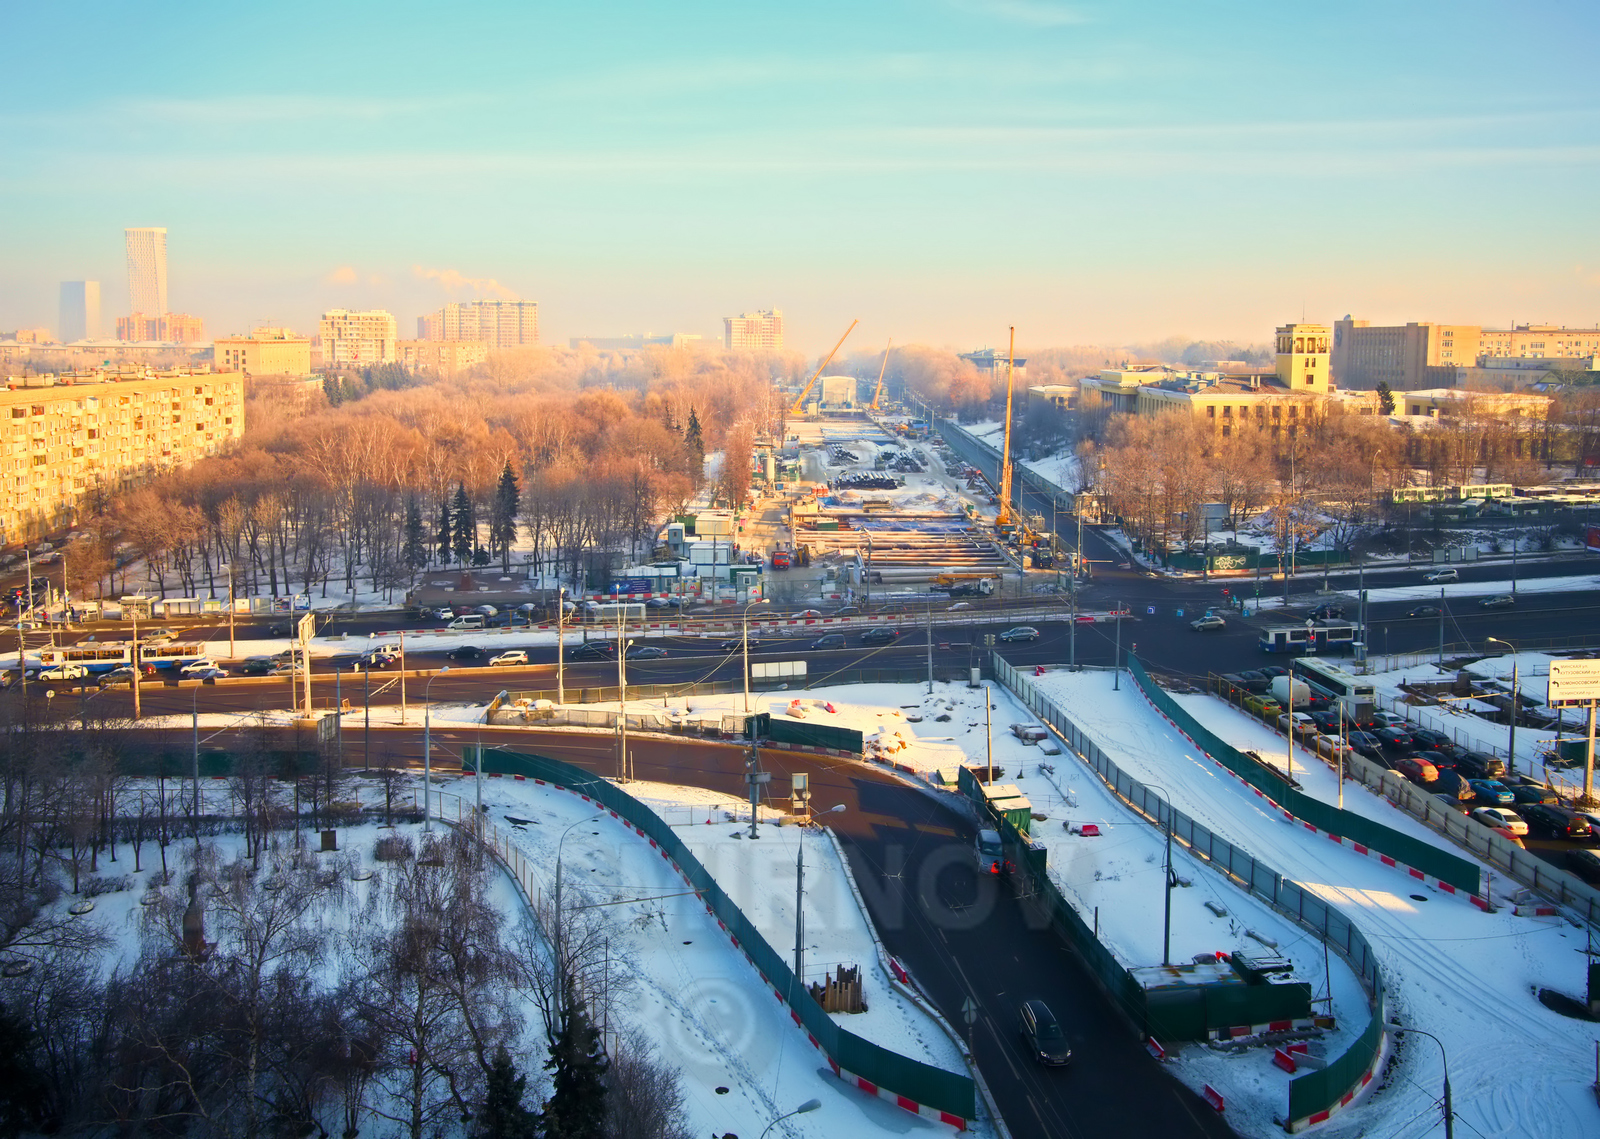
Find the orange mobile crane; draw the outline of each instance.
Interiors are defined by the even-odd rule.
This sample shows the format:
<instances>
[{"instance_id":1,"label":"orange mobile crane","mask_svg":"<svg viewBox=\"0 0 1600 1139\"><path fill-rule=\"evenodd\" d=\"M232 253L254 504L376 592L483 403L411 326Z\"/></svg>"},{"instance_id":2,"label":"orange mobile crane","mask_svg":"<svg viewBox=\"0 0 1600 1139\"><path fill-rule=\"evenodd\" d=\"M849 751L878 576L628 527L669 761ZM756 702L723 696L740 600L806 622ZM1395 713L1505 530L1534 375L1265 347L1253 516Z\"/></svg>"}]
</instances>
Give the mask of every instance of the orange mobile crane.
<instances>
[{"instance_id":1,"label":"orange mobile crane","mask_svg":"<svg viewBox=\"0 0 1600 1139\"><path fill-rule=\"evenodd\" d=\"M997 529L1008 527L1011 521L1012 464L1010 447L1012 419L1015 331L1013 325L1010 330L1010 344L1008 352L1006 405L1001 461L1000 501L995 523Z\"/></svg>"},{"instance_id":2,"label":"orange mobile crane","mask_svg":"<svg viewBox=\"0 0 1600 1139\"><path fill-rule=\"evenodd\" d=\"M871 407L873 411L879 410L881 398L883 391L883 381L887 363L892 345L892 337L886 347Z\"/></svg>"},{"instance_id":3,"label":"orange mobile crane","mask_svg":"<svg viewBox=\"0 0 1600 1139\"><path fill-rule=\"evenodd\" d=\"M789 415L802 415L805 401L816 381L858 322L852 319L852 323L817 369L801 391L790 409Z\"/></svg>"}]
</instances>

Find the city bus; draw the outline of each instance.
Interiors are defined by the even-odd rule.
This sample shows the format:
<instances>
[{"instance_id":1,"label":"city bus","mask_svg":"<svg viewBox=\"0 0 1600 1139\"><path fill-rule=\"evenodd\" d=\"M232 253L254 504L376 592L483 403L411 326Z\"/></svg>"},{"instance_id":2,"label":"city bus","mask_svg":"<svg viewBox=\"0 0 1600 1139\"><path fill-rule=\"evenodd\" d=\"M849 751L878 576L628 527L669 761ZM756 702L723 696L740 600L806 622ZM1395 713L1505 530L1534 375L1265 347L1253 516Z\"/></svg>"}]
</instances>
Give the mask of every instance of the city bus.
<instances>
[{"instance_id":1,"label":"city bus","mask_svg":"<svg viewBox=\"0 0 1600 1139\"><path fill-rule=\"evenodd\" d=\"M65 664L79 664L93 674L131 665L132 642L84 642L76 645L43 647L38 651L42 667L50 668ZM157 668L177 668L209 657L206 641L147 641L142 643L140 659L143 664Z\"/></svg>"},{"instance_id":2,"label":"city bus","mask_svg":"<svg viewBox=\"0 0 1600 1139\"><path fill-rule=\"evenodd\" d=\"M1302 679L1311 687L1343 705L1346 719L1358 724L1369 722L1376 707L1375 689L1372 683L1324 661L1315 659L1303 659L1294 665L1293 672L1296 677Z\"/></svg>"},{"instance_id":3,"label":"city bus","mask_svg":"<svg viewBox=\"0 0 1600 1139\"><path fill-rule=\"evenodd\" d=\"M1332 652L1347 653L1353 651L1353 646L1361 640L1362 627L1358 623L1343 621L1326 621L1262 627L1258 646L1265 652L1304 654Z\"/></svg>"}]
</instances>

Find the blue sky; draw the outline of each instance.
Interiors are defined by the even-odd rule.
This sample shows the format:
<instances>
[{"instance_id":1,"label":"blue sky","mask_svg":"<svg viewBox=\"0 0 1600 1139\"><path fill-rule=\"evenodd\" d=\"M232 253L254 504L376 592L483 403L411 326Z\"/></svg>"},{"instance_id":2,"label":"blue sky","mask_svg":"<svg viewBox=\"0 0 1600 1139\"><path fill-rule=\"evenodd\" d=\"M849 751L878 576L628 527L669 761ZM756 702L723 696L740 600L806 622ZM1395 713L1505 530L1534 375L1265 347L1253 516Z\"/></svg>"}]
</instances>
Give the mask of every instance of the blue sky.
<instances>
[{"instance_id":1,"label":"blue sky","mask_svg":"<svg viewBox=\"0 0 1600 1139\"><path fill-rule=\"evenodd\" d=\"M865 0L798 4L616 3L339 4L280 1L267 5L13 4L7 12L8 67L0 77L0 328L55 324L57 281L100 278L110 316L126 311L123 226L168 227L171 305L224 334L268 318L308 330L324 307L388 307L408 333L416 316L449 299L508 294L539 300L546 340L647 330L719 333L721 315L774 304L785 310L795 346L823 352L853 317L860 343L1000 344L1013 323L1023 346L1121 342L1170 335L1264 340L1278 320L1356 315L1381 320L1600 322L1600 79L1593 65L1600 6L1590 2L1104 3L1040 0Z\"/></svg>"}]
</instances>

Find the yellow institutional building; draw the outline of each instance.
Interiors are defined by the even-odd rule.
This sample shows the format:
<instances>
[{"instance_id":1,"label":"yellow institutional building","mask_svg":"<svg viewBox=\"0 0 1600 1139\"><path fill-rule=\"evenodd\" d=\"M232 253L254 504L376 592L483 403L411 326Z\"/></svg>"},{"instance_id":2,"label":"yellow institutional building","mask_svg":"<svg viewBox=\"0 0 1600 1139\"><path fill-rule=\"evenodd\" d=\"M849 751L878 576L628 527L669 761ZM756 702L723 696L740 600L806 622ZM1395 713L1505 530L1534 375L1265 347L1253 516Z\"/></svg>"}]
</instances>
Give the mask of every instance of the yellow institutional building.
<instances>
[{"instance_id":1,"label":"yellow institutional building","mask_svg":"<svg viewBox=\"0 0 1600 1139\"><path fill-rule=\"evenodd\" d=\"M163 372L130 368L124 370L85 372L11 378L0 398L4 450L0 454L0 545L27 541L77 522L83 500L93 493L118 494L158 474L188 466L223 449L243 434L243 376L190 370Z\"/></svg>"}]
</instances>

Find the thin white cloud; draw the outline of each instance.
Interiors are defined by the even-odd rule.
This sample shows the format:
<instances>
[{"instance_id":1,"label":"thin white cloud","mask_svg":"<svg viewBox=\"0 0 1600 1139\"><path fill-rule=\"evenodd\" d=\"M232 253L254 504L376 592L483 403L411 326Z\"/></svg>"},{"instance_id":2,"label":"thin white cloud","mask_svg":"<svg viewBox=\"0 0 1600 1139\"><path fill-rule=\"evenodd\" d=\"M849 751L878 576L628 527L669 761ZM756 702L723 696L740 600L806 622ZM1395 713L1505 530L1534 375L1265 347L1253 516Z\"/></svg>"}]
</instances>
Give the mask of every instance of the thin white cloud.
<instances>
[{"instance_id":1,"label":"thin white cloud","mask_svg":"<svg viewBox=\"0 0 1600 1139\"><path fill-rule=\"evenodd\" d=\"M1090 18L1076 6L1060 3L1055 0L949 0L954 8L970 13L1035 27L1057 27L1088 23Z\"/></svg>"},{"instance_id":2,"label":"thin white cloud","mask_svg":"<svg viewBox=\"0 0 1600 1139\"><path fill-rule=\"evenodd\" d=\"M453 269L433 269L413 264L412 273L417 279L434 281L449 293L468 291L502 299L517 299L518 294L494 279L468 277Z\"/></svg>"},{"instance_id":3,"label":"thin white cloud","mask_svg":"<svg viewBox=\"0 0 1600 1139\"><path fill-rule=\"evenodd\" d=\"M358 281L360 277L359 272L351 265L341 265L326 274L323 279L326 284L343 285L352 284Z\"/></svg>"}]
</instances>

